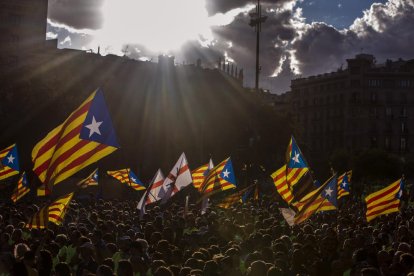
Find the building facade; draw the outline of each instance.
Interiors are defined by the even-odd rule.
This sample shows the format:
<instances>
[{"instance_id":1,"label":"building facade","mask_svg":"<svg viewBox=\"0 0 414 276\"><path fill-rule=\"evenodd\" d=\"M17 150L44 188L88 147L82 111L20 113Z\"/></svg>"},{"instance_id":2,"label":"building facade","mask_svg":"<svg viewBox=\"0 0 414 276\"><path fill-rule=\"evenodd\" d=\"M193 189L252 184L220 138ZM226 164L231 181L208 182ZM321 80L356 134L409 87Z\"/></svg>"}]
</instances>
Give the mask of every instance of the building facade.
<instances>
[{"instance_id":1,"label":"building facade","mask_svg":"<svg viewBox=\"0 0 414 276\"><path fill-rule=\"evenodd\" d=\"M387 60L385 64L376 64L374 56L366 54L359 54L354 58L346 60L348 65L346 69L340 69L336 72L292 80L291 87L291 98L292 110L297 129L306 148L312 156L326 156L338 149L342 149L355 152L372 148L378 148L394 153L404 155L414 151L414 60L405 61L401 59L397 61Z\"/></svg>"},{"instance_id":2,"label":"building facade","mask_svg":"<svg viewBox=\"0 0 414 276\"><path fill-rule=\"evenodd\" d=\"M42 49L44 45L46 37L48 2L47 0L16 0L14 1L0 0L0 29L1 35L0 40L0 70L4 73L5 71L12 70L21 65L30 55L33 51Z\"/></svg>"}]
</instances>

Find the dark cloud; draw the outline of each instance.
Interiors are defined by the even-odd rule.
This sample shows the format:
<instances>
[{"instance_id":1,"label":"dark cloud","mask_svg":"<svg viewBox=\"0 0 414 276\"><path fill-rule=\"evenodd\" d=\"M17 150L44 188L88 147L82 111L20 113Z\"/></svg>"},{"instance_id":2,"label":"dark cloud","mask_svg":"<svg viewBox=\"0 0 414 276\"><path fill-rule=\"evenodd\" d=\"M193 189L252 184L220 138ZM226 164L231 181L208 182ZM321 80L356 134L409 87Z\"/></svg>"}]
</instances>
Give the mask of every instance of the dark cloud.
<instances>
[{"instance_id":1,"label":"dark cloud","mask_svg":"<svg viewBox=\"0 0 414 276\"><path fill-rule=\"evenodd\" d=\"M315 22L307 25L298 8L293 6L297 0L285 0L275 1L265 1L263 12L268 18L262 28L261 37L261 87L280 93L289 89L291 79L300 75L308 76L337 70L342 64L345 68L347 58L351 58L363 49L364 52L374 54L380 62L388 58L394 59L401 58L407 59L414 58L411 43L414 39L414 32L412 28L414 24L414 0L390 0L385 4L373 4L369 10L348 29L341 30L322 22ZM229 58L233 59L238 68L244 68L245 84L250 87L254 85L255 52L255 30L249 24L250 18L248 14L241 13L230 24L212 28L215 39L214 43L208 47L203 47L198 41L190 41L185 44L180 51L172 52L178 63L195 63L199 57L205 66L215 66L219 57L224 57L225 52ZM103 0L92 0L88 1L74 0L52 0L50 14L55 16L57 22L63 23L76 28L90 28L98 26L101 19L90 22L92 16L85 16L91 13L96 13ZM239 0L228 0L224 1L214 0L206 0L206 5L211 15L220 12L226 12L234 8L242 7L255 1ZM61 41L70 34L73 48L81 48L84 41L89 41L91 37L80 34L74 34L66 29L55 29L48 30L58 34ZM148 57L156 61L158 54L146 48L142 45L131 45L129 56L133 58ZM69 2L76 3L77 8L63 9ZM76 22L71 21L75 10L79 11L83 16L76 16ZM270 77L276 73L277 77Z\"/></svg>"},{"instance_id":2,"label":"dark cloud","mask_svg":"<svg viewBox=\"0 0 414 276\"><path fill-rule=\"evenodd\" d=\"M78 29L82 29L86 28L91 29L97 29L101 27L103 21L102 14L100 10L104 0L49 0L48 14L48 18L52 19L52 20Z\"/></svg>"},{"instance_id":3,"label":"dark cloud","mask_svg":"<svg viewBox=\"0 0 414 276\"><path fill-rule=\"evenodd\" d=\"M248 4L257 4L257 0L205 0L206 2L206 6L207 12L211 15L218 13L225 13L233 9L237 8L242 7ZM266 4L268 4L275 8L281 7L287 3L295 2L295 0L262 0L261 3Z\"/></svg>"},{"instance_id":4,"label":"dark cloud","mask_svg":"<svg viewBox=\"0 0 414 276\"><path fill-rule=\"evenodd\" d=\"M313 23L308 25L302 36L293 43L292 48L295 52L295 57L300 63L300 69L303 75L312 75L331 71L335 70L343 64L347 58L353 57L356 53L360 53L361 51L375 55L378 61L382 62L386 59L391 58L414 58L412 48L409 42L414 40L414 32L412 28L414 25L414 0L392 0L385 4L373 4L370 10L365 12L364 17L356 20L349 30L338 30L324 23Z\"/></svg>"}]
</instances>

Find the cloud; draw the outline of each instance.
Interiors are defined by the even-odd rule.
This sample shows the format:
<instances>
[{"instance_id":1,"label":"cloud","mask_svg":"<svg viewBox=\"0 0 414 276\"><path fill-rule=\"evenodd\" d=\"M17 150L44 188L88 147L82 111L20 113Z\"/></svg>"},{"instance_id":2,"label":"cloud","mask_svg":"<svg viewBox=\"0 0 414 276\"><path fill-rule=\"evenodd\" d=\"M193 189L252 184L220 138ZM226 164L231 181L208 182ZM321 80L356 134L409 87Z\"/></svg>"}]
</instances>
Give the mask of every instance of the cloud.
<instances>
[{"instance_id":1,"label":"cloud","mask_svg":"<svg viewBox=\"0 0 414 276\"><path fill-rule=\"evenodd\" d=\"M46 39L48 40L52 39L56 39L58 36L58 34L56 33L51 32L47 32L46 35Z\"/></svg>"},{"instance_id":2,"label":"cloud","mask_svg":"<svg viewBox=\"0 0 414 276\"><path fill-rule=\"evenodd\" d=\"M301 70L304 75L316 74L335 70L343 64L346 58L349 58L362 51L374 54L378 60L383 61L388 58L413 58L412 48L408 41L414 40L414 33L412 29L414 25L414 0L391 0L385 4L373 4L370 9L364 12L364 16L355 20L349 29L339 30L322 22L318 22L306 25L300 38L296 39L292 44L292 49L295 51L294 56L299 61Z\"/></svg>"},{"instance_id":3,"label":"cloud","mask_svg":"<svg viewBox=\"0 0 414 276\"><path fill-rule=\"evenodd\" d=\"M57 23L48 18L47 23L47 30L46 39L57 39L61 41L58 45L59 48L63 47L67 48L68 47L76 49L90 49L92 44L94 31L89 29L83 29L79 30L61 23ZM63 41L70 37L70 45L67 42L63 43Z\"/></svg>"},{"instance_id":4,"label":"cloud","mask_svg":"<svg viewBox=\"0 0 414 276\"><path fill-rule=\"evenodd\" d=\"M71 46L72 44L71 38L70 36L66 36L64 40L59 43L59 44L63 46L63 45L66 46Z\"/></svg>"},{"instance_id":5,"label":"cloud","mask_svg":"<svg viewBox=\"0 0 414 276\"><path fill-rule=\"evenodd\" d=\"M272 80L264 81L277 92L287 91L289 82L285 80L301 75L306 76L335 71L340 67L346 67L346 59L351 58L362 51L375 55L378 62L383 62L387 59L412 59L413 55L411 43L414 39L414 32L412 28L414 24L414 0L390 0L385 4L373 4L364 14L361 18L357 18L349 28L340 30L323 22L314 22L306 25L299 15L294 13L291 19L297 22L290 25L295 29L295 38L290 41L284 52L287 56L280 74Z\"/></svg>"},{"instance_id":6,"label":"cloud","mask_svg":"<svg viewBox=\"0 0 414 276\"><path fill-rule=\"evenodd\" d=\"M72 27L78 29L98 29L102 26L103 18L101 10L104 0L49 0L48 11L48 18L56 22L64 24Z\"/></svg>"},{"instance_id":7,"label":"cloud","mask_svg":"<svg viewBox=\"0 0 414 276\"><path fill-rule=\"evenodd\" d=\"M206 3L205 6L209 14L209 15L213 15L217 13L225 13L234 9L242 7L248 5L256 5L258 1L254 0L224 0L226 1L220 0L205 0ZM285 9L289 6L296 4L296 0L262 0L261 3L267 5L265 4L270 4L276 9L281 9L279 8Z\"/></svg>"},{"instance_id":8,"label":"cloud","mask_svg":"<svg viewBox=\"0 0 414 276\"><path fill-rule=\"evenodd\" d=\"M338 29L323 22L306 23L301 9L295 5L300 1L293 0L263 1L263 14L269 19L263 24L261 34L260 78L262 87L270 89L274 92L283 92L289 89L291 79L300 76L308 76L337 70L341 65L345 66L346 60L363 51L374 54L379 61L389 58L413 58L411 42L414 38L414 16L414 0L390 0L385 4L372 4L370 8L347 29ZM226 57L231 60L240 68L244 68L245 84L253 87L255 72L255 29L249 26L250 17L248 13L254 9L256 1L240 0L206 0L202 3L208 10L207 18L200 10L198 17L183 18L187 21L194 22L202 16L207 19L208 32L204 30L204 36L192 32L187 41L167 52L176 56L176 62L195 63L199 57L205 66L215 66L219 58ZM73 48L96 49L99 45L103 53L114 53L122 55L121 48L129 45L128 55L132 58L144 60L152 59L156 62L159 51L147 43L149 39L139 35L145 29L154 40L154 32L149 32L147 28L135 28L144 24L131 20L137 15L132 8L126 15L125 8L116 11L107 1L104 6L102 0L92 0L90 4L83 3L78 9L85 10L92 7L100 6L100 12L109 16L118 12L128 20L117 22L109 20L103 24L94 24L82 19L82 23L71 24L70 16L63 16L65 13L55 13L55 19L49 18L48 23L49 38L57 35L64 41L66 37L70 36ZM105 44L103 40L96 40L103 29L95 30L94 26L104 26L112 23L108 37L113 38L115 33L117 45ZM55 5L62 7L70 1L54 0ZM200 1L192 0L196 8L200 8ZM175 34L179 27L169 29L171 35ZM158 35L156 39L165 39L164 35ZM121 0L125 3L133 0Z\"/></svg>"}]
</instances>

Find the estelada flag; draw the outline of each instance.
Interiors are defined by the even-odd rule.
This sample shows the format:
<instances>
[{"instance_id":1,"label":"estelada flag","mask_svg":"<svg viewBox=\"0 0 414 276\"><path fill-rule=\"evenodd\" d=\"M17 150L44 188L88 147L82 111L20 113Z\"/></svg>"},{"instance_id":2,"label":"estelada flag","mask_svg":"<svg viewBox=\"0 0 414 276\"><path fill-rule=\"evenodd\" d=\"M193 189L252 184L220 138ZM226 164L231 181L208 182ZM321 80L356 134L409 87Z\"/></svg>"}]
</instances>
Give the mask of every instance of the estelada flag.
<instances>
[{"instance_id":1,"label":"estelada flag","mask_svg":"<svg viewBox=\"0 0 414 276\"><path fill-rule=\"evenodd\" d=\"M315 213L322 210L335 210L337 205L337 179L336 175L334 175L318 188L307 195L301 201L296 203L295 206L299 211L295 216L295 224L299 224L305 221L309 218Z\"/></svg>"},{"instance_id":2,"label":"estelada flag","mask_svg":"<svg viewBox=\"0 0 414 276\"><path fill-rule=\"evenodd\" d=\"M352 174L352 170L343 174L338 177L338 199L339 199L350 194L350 185Z\"/></svg>"},{"instance_id":3,"label":"estelada flag","mask_svg":"<svg viewBox=\"0 0 414 276\"><path fill-rule=\"evenodd\" d=\"M28 222L25 227L28 228L35 228L40 229L47 228L48 222L51 222L57 225L59 225L63 222L66 211L72 198L74 193L71 193L60 197L50 204L45 206L36 213L34 215Z\"/></svg>"},{"instance_id":4,"label":"estelada flag","mask_svg":"<svg viewBox=\"0 0 414 276\"><path fill-rule=\"evenodd\" d=\"M212 195L218 192L236 188L237 187L236 183L236 179L230 157L223 161L211 170L208 176L203 183L201 191L203 195L203 197L207 197Z\"/></svg>"},{"instance_id":5,"label":"estelada flag","mask_svg":"<svg viewBox=\"0 0 414 276\"><path fill-rule=\"evenodd\" d=\"M23 172L20 178L19 178L17 186L13 192L11 199L14 203L30 192L30 190L25 172Z\"/></svg>"},{"instance_id":6,"label":"estelada flag","mask_svg":"<svg viewBox=\"0 0 414 276\"><path fill-rule=\"evenodd\" d=\"M200 191L200 190L205 179L208 175L210 171L210 170L214 168L214 165L212 160L211 158L208 164L203 165L192 171L193 186L198 190Z\"/></svg>"},{"instance_id":7,"label":"estelada flag","mask_svg":"<svg viewBox=\"0 0 414 276\"><path fill-rule=\"evenodd\" d=\"M382 189L376 192L372 193L365 198L366 206L367 208L366 215L367 223L379 216L396 212L399 212L400 202L403 192L404 183L402 179L400 179Z\"/></svg>"},{"instance_id":8,"label":"estelada flag","mask_svg":"<svg viewBox=\"0 0 414 276\"><path fill-rule=\"evenodd\" d=\"M77 182L77 186L83 189L88 187L91 186L97 186L98 184L98 179L99 175L98 168L96 168L88 177L82 180L78 183Z\"/></svg>"},{"instance_id":9,"label":"estelada flag","mask_svg":"<svg viewBox=\"0 0 414 276\"><path fill-rule=\"evenodd\" d=\"M127 169L123 169L112 171L107 171L108 175L109 175L120 181L122 183L126 184L130 187L137 191L144 190L146 189L144 185L138 178L130 169L131 168L125 168Z\"/></svg>"},{"instance_id":10,"label":"estelada flag","mask_svg":"<svg viewBox=\"0 0 414 276\"><path fill-rule=\"evenodd\" d=\"M16 144L14 144L2 150L0 150L0 180L2 180L8 178L17 174L19 174L20 169L19 168L19 164L17 148Z\"/></svg>"},{"instance_id":11,"label":"estelada flag","mask_svg":"<svg viewBox=\"0 0 414 276\"><path fill-rule=\"evenodd\" d=\"M32 153L32 160L34 164L34 171L45 186L45 190L46 194L50 192L52 186L64 180L89 165L108 155L119 148L112 122L107 109L102 91L98 89L89 96L64 122L53 130L44 138L34 146Z\"/></svg>"}]
</instances>

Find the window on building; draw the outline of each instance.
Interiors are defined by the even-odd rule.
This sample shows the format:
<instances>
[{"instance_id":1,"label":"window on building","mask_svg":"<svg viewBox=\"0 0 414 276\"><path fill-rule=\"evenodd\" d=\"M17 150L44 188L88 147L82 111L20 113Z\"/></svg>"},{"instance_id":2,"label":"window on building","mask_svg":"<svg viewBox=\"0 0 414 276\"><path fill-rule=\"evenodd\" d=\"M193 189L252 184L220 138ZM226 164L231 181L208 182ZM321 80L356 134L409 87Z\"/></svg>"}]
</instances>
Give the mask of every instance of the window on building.
<instances>
[{"instance_id":1,"label":"window on building","mask_svg":"<svg viewBox=\"0 0 414 276\"><path fill-rule=\"evenodd\" d=\"M360 87L360 80L351 80L351 87L356 88Z\"/></svg>"},{"instance_id":2,"label":"window on building","mask_svg":"<svg viewBox=\"0 0 414 276\"><path fill-rule=\"evenodd\" d=\"M377 137L376 136L372 136L371 139L371 147L373 148L377 148Z\"/></svg>"},{"instance_id":3,"label":"window on building","mask_svg":"<svg viewBox=\"0 0 414 276\"><path fill-rule=\"evenodd\" d=\"M393 99L393 93L391 91L387 91L389 92L386 92L386 100L388 103L392 103Z\"/></svg>"},{"instance_id":4,"label":"window on building","mask_svg":"<svg viewBox=\"0 0 414 276\"><path fill-rule=\"evenodd\" d=\"M392 118L393 114L392 113L392 108L390 107L386 107L386 116L390 118Z\"/></svg>"},{"instance_id":5,"label":"window on building","mask_svg":"<svg viewBox=\"0 0 414 276\"><path fill-rule=\"evenodd\" d=\"M397 82L397 86L401 88L406 88L410 87L410 80L398 80Z\"/></svg>"},{"instance_id":6,"label":"window on building","mask_svg":"<svg viewBox=\"0 0 414 276\"><path fill-rule=\"evenodd\" d=\"M385 137L385 148L386 150L390 150L391 149L390 144L390 137L386 136L388 137Z\"/></svg>"},{"instance_id":7,"label":"window on building","mask_svg":"<svg viewBox=\"0 0 414 276\"><path fill-rule=\"evenodd\" d=\"M401 137L400 140L400 150L403 152L407 151L406 150L406 139L405 137Z\"/></svg>"},{"instance_id":8,"label":"window on building","mask_svg":"<svg viewBox=\"0 0 414 276\"><path fill-rule=\"evenodd\" d=\"M407 111L406 107L402 107L401 110L401 116L403 117L407 117Z\"/></svg>"},{"instance_id":9,"label":"window on building","mask_svg":"<svg viewBox=\"0 0 414 276\"><path fill-rule=\"evenodd\" d=\"M406 132L406 126L405 122L401 122L401 132L404 133Z\"/></svg>"},{"instance_id":10,"label":"window on building","mask_svg":"<svg viewBox=\"0 0 414 276\"><path fill-rule=\"evenodd\" d=\"M368 86L371 87L381 87L383 83L382 80L375 79L372 79L368 80Z\"/></svg>"},{"instance_id":11,"label":"window on building","mask_svg":"<svg viewBox=\"0 0 414 276\"><path fill-rule=\"evenodd\" d=\"M371 101L372 103L376 103L377 101L377 92L371 92Z\"/></svg>"},{"instance_id":12,"label":"window on building","mask_svg":"<svg viewBox=\"0 0 414 276\"><path fill-rule=\"evenodd\" d=\"M370 116L375 118L379 117L377 115L377 108L376 107L372 107L371 109L370 107Z\"/></svg>"}]
</instances>

